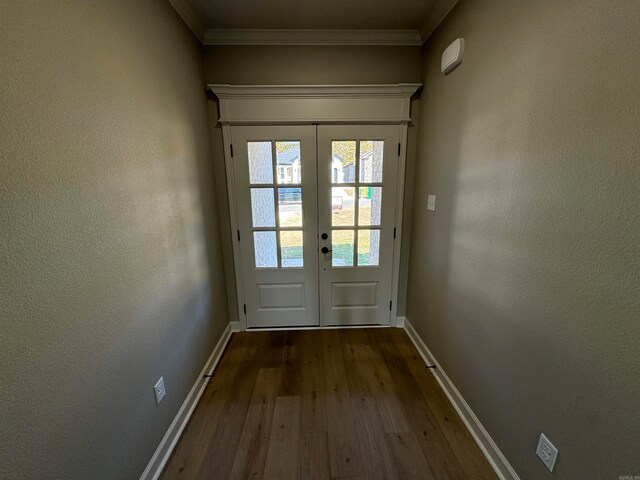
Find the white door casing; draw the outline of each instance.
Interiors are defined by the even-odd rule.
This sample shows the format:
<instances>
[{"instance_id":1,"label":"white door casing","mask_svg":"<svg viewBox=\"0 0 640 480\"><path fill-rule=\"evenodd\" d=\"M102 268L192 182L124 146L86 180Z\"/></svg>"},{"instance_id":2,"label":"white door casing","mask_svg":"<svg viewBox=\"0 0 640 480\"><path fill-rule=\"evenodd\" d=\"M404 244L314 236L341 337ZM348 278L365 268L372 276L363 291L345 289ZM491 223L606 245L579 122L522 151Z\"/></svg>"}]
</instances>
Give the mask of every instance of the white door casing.
<instances>
[{"instance_id":1,"label":"white door casing","mask_svg":"<svg viewBox=\"0 0 640 480\"><path fill-rule=\"evenodd\" d=\"M242 314L249 294L245 289L242 269L243 257L241 242L236 237L236 230L240 230L242 208L236 198L237 185L234 164L238 163L232 154L237 136L232 141L232 133L241 125L261 126L290 125L395 125L399 133L400 155L395 157L397 161L397 188L395 194L395 213L396 240L392 255L391 291L392 307L389 317L395 320L399 274L399 248L402 232L402 218L401 211L403 199L407 125L410 121L409 111L410 97L422 86L418 84L399 84L395 85L303 86L252 86L208 85L209 89L218 97L220 117L218 121L222 126L225 154L225 165L233 243L233 251L226 253L233 256L236 273L235 278L238 295L239 325L240 330L258 325L247 324L247 316ZM387 202L383 208L387 209L392 196L385 190ZM305 247L305 268L309 265ZM235 148L237 158L238 147L236 143ZM385 158L390 158L389 154L385 152ZM322 266L323 257L318 260Z\"/></svg>"}]
</instances>

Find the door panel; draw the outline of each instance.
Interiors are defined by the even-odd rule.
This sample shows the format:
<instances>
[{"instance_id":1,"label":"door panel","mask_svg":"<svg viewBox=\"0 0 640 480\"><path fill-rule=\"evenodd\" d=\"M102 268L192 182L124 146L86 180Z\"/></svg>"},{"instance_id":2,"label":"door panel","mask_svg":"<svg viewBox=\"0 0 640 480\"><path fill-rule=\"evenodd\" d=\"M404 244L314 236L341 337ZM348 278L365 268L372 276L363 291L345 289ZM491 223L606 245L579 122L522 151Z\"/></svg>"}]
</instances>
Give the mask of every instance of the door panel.
<instances>
[{"instance_id":1,"label":"door panel","mask_svg":"<svg viewBox=\"0 0 640 480\"><path fill-rule=\"evenodd\" d=\"M317 190L316 173L315 128L311 126L247 127L240 126L230 128L234 152L233 163L240 241L241 273L245 294L247 327L304 326L318 325Z\"/></svg>"},{"instance_id":2,"label":"door panel","mask_svg":"<svg viewBox=\"0 0 640 480\"><path fill-rule=\"evenodd\" d=\"M318 198L319 246L327 252L319 252L320 294L321 325L388 324L391 296L391 281L394 243L395 209L398 155L397 149L401 129L397 126L318 126Z\"/></svg>"}]
</instances>

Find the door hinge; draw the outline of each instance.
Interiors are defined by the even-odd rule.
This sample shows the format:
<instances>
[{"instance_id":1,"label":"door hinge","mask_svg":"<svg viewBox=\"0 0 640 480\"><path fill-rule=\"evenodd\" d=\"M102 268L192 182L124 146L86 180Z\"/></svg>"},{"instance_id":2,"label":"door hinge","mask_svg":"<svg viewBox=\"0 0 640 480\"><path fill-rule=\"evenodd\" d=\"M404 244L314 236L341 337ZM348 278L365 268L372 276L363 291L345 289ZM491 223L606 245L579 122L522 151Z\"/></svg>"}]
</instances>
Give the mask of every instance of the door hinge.
<instances>
[{"instance_id":1,"label":"door hinge","mask_svg":"<svg viewBox=\"0 0 640 480\"><path fill-rule=\"evenodd\" d=\"M233 144L230 144L230 154L233 159L234 155Z\"/></svg>"},{"instance_id":2,"label":"door hinge","mask_svg":"<svg viewBox=\"0 0 640 480\"><path fill-rule=\"evenodd\" d=\"M237 230L237 236L239 242L240 240L240 232L241 231Z\"/></svg>"},{"instance_id":3,"label":"door hinge","mask_svg":"<svg viewBox=\"0 0 640 480\"><path fill-rule=\"evenodd\" d=\"M400 156L401 152L401 143L398 143L398 156Z\"/></svg>"},{"instance_id":4,"label":"door hinge","mask_svg":"<svg viewBox=\"0 0 640 480\"><path fill-rule=\"evenodd\" d=\"M389 311L390 310L391 312L392 308L392 301L390 301Z\"/></svg>"},{"instance_id":5,"label":"door hinge","mask_svg":"<svg viewBox=\"0 0 640 480\"><path fill-rule=\"evenodd\" d=\"M247 312L246 305L246 304L243 304L244 315L245 313L245 316Z\"/></svg>"},{"instance_id":6,"label":"door hinge","mask_svg":"<svg viewBox=\"0 0 640 480\"><path fill-rule=\"evenodd\" d=\"M393 237L395 240L396 236L396 227L394 227L393 233Z\"/></svg>"}]
</instances>

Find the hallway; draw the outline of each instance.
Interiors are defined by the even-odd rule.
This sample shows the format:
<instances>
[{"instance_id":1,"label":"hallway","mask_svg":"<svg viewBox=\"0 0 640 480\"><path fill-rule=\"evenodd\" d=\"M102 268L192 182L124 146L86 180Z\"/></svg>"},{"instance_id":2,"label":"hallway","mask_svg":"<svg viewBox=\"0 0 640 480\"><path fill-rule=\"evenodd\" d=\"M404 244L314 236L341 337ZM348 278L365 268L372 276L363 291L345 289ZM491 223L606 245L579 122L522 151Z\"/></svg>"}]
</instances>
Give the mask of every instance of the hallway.
<instances>
[{"instance_id":1,"label":"hallway","mask_svg":"<svg viewBox=\"0 0 640 480\"><path fill-rule=\"evenodd\" d=\"M640 0L533 0L361 0L316 2L295 0L64 0L0 0L0 387L0 480L320 479L325 480L610 480L640 477L640 59Z\"/></svg>"},{"instance_id":2,"label":"hallway","mask_svg":"<svg viewBox=\"0 0 640 480\"><path fill-rule=\"evenodd\" d=\"M365 479L496 479L495 474L404 331L397 328L248 332L235 333L163 473L162 479L190 478L317 479L342 478Z\"/></svg>"}]
</instances>

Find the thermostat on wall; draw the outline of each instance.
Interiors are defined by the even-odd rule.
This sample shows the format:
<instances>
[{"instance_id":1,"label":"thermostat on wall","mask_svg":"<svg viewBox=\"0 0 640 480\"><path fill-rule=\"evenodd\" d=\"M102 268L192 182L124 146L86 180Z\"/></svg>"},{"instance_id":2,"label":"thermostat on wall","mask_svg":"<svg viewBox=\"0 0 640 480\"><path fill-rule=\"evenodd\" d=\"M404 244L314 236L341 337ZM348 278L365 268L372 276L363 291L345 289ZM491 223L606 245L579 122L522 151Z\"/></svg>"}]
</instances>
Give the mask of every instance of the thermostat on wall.
<instances>
[{"instance_id":1,"label":"thermostat on wall","mask_svg":"<svg viewBox=\"0 0 640 480\"><path fill-rule=\"evenodd\" d=\"M464 51L464 38L458 38L446 48L442 55L441 62L441 72L446 74L450 72L454 69L461 63Z\"/></svg>"}]
</instances>

